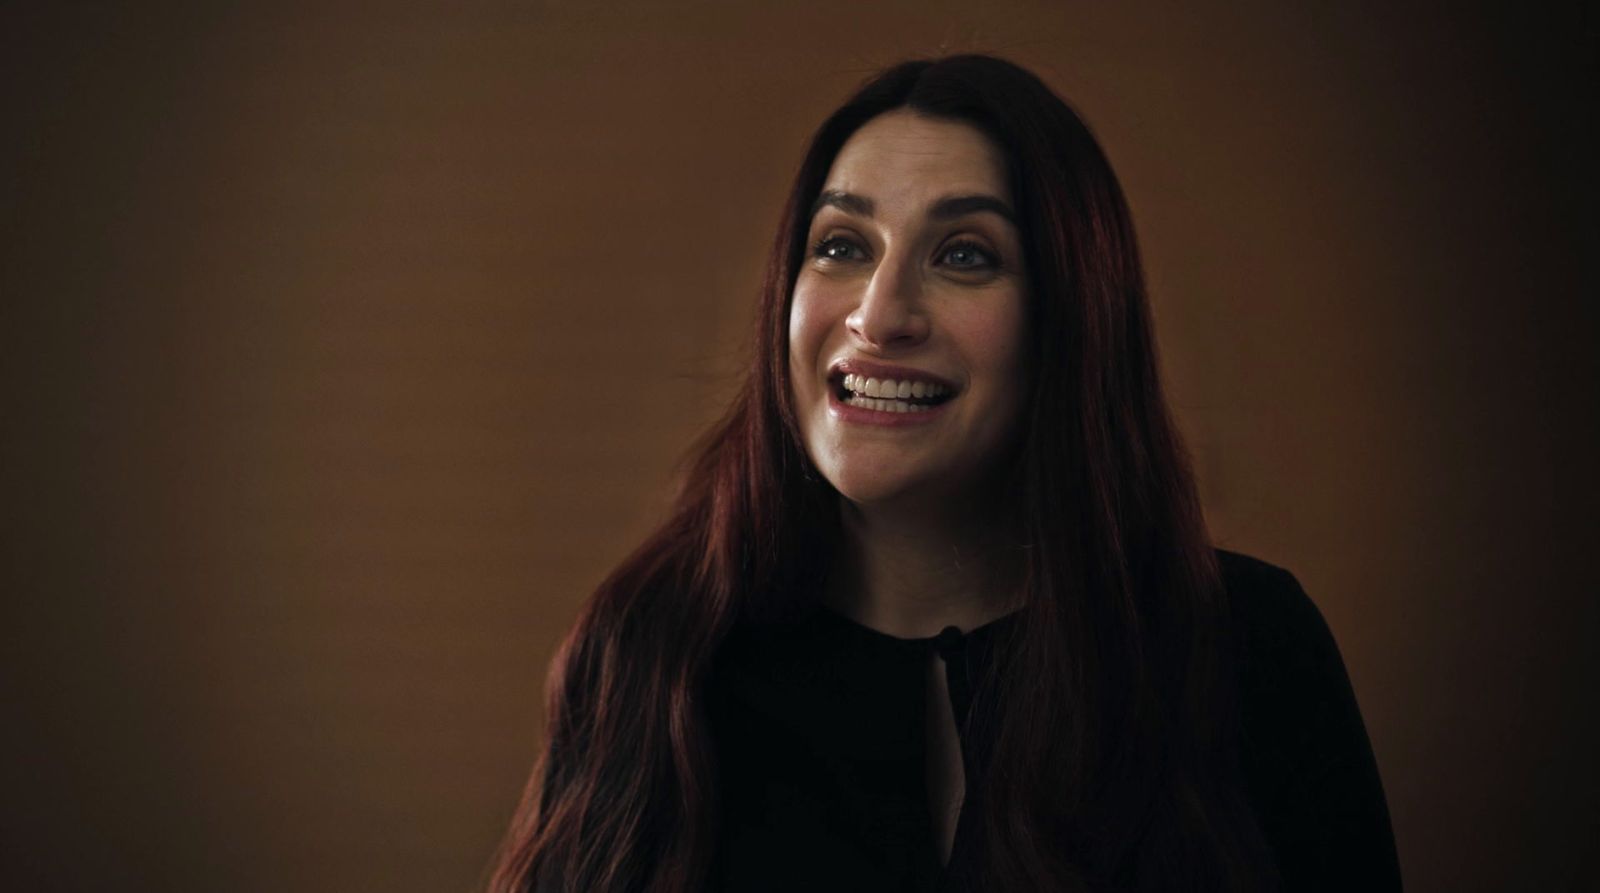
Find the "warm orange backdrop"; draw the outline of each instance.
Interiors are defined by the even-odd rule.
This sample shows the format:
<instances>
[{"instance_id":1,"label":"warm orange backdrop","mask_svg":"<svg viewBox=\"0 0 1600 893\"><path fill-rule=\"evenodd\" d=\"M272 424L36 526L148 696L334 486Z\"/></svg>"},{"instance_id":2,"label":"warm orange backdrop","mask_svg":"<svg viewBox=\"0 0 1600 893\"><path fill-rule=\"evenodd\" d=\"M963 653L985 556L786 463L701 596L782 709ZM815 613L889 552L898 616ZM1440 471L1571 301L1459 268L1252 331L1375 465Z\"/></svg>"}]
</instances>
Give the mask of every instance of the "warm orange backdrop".
<instances>
[{"instance_id":1,"label":"warm orange backdrop","mask_svg":"<svg viewBox=\"0 0 1600 893\"><path fill-rule=\"evenodd\" d=\"M1322 607L1344 650L1389 791L1403 864L1413 891L1546 889L1595 879L1596 800L1594 495L1595 21L1592 12L1476 13L1458 4L900 3L554 0L466 5L236 4L8 4L0 15L4 444L3 713L0 717L0 886L13 890L471 891L538 749L544 663L589 588L659 516L675 461L727 395L777 206L809 129L868 72L910 54L993 49L1033 67L1078 106L1102 138L1130 194L1150 270L1171 396L1192 442L1218 541L1292 568Z\"/></svg>"}]
</instances>

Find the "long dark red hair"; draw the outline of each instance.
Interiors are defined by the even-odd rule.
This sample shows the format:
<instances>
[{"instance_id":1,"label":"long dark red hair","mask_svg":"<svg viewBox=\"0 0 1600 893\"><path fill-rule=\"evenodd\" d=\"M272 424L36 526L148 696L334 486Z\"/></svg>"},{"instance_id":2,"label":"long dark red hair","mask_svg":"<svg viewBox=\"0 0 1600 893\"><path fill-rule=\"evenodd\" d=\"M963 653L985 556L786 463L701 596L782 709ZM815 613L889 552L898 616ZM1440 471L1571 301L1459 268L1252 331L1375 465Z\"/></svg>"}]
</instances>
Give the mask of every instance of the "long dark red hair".
<instances>
[{"instance_id":1,"label":"long dark red hair","mask_svg":"<svg viewBox=\"0 0 1600 893\"><path fill-rule=\"evenodd\" d=\"M897 108L974 125L999 145L1006 159L1029 273L1029 401L1010 493L1012 514L1025 541L1024 614L978 691L970 721L995 723L996 736L979 823L981 856L961 881L972 890L1257 889L1270 885L1270 861L1238 784L1225 603L1189 464L1163 398L1142 270L1127 204L1104 154L1082 121L1035 76L1003 59L971 55L900 64L873 79L821 125L804 157L767 265L750 374L729 412L698 446L670 519L598 587L553 661L548 687L548 745L535 770L491 881L492 891L694 891L703 888L717 828L717 781L700 693L715 652L737 624L777 622L812 602L836 530L838 494L816 473L802 447L791 398L787 343L789 303L816 197L842 144L866 121Z\"/></svg>"}]
</instances>

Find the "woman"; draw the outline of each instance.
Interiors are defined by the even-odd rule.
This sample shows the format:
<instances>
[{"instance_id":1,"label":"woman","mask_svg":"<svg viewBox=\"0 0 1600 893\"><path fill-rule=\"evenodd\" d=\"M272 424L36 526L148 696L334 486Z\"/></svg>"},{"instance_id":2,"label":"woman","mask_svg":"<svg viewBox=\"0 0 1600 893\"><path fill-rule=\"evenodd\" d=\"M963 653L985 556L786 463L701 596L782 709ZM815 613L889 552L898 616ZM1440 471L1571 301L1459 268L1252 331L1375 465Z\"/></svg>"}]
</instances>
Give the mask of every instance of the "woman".
<instances>
[{"instance_id":1,"label":"woman","mask_svg":"<svg viewBox=\"0 0 1600 893\"><path fill-rule=\"evenodd\" d=\"M554 662L549 691L549 739L492 882L496 890L1219 890L1399 888L1398 871L1379 779L1343 666L1322 619L1287 571L1210 547L1187 461L1163 401L1142 274L1126 204L1103 154L1080 120L1031 73L989 56L901 64L871 81L822 125L805 156L769 263L751 374L733 408L701 445L671 519L598 588Z\"/></svg>"}]
</instances>

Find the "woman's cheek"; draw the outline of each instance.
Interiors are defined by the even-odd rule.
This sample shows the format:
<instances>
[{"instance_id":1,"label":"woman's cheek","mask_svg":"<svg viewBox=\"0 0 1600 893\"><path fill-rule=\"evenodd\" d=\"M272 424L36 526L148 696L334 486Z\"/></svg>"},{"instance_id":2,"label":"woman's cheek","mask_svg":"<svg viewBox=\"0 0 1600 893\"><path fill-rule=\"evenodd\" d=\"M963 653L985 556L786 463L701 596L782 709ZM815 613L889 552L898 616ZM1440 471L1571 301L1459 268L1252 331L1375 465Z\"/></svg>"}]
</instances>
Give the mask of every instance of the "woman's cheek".
<instances>
[{"instance_id":1,"label":"woman's cheek","mask_svg":"<svg viewBox=\"0 0 1600 893\"><path fill-rule=\"evenodd\" d=\"M825 346L830 328L827 295L803 274L796 287L791 305L789 332L791 361L796 375L802 373L817 374L816 365Z\"/></svg>"}]
</instances>

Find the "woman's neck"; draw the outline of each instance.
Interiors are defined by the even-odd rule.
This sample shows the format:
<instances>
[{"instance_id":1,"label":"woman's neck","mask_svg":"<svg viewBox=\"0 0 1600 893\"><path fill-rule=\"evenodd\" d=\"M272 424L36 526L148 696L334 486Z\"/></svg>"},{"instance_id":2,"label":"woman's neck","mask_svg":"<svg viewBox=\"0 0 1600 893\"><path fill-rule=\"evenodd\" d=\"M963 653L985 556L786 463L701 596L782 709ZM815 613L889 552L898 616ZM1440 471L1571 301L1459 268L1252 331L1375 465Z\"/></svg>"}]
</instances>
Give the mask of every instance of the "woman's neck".
<instances>
[{"instance_id":1,"label":"woman's neck","mask_svg":"<svg viewBox=\"0 0 1600 893\"><path fill-rule=\"evenodd\" d=\"M925 510L859 506L841 498L841 539L823 599L825 604L868 627L903 639L932 637L950 625L967 632L1020 607L1019 583L1023 551L991 512L932 512Z\"/></svg>"}]
</instances>

